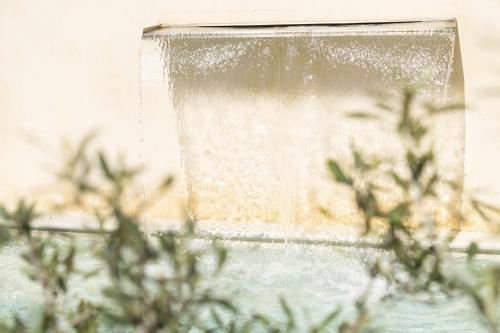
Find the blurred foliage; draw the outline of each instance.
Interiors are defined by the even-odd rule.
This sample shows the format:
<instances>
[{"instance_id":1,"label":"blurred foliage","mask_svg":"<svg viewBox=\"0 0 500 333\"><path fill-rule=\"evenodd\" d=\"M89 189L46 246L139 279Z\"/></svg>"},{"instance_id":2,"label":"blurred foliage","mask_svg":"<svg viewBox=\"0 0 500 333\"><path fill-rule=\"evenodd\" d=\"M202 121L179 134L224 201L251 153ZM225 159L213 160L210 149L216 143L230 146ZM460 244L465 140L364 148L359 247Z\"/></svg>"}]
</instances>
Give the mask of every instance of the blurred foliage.
<instances>
[{"instance_id":1,"label":"blurred foliage","mask_svg":"<svg viewBox=\"0 0 500 333\"><path fill-rule=\"evenodd\" d=\"M348 165L344 161L328 160L327 167L333 179L350 190L365 227L363 237L374 234L382 240L382 253L367 261L370 281L353 304L332 305L333 311L319 322L306 328L300 325L298 316L284 297L279 300L285 320L278 321L263 314L243 312L233 300L221 290L211 288L209 281L223 270L228 257L227 249L217 241L208 242L197 239L195 221L187 217L182 229L149 236L142 231L143 214L167 193L175 180L169 176L160 181L154 193L147 199L129 200L143 167L129 167L122 155L115 159L90 147L96 133L89 134L76 146L65 144L63 164L56 173L56 179L71 188L71 195L56 207L61 212L78 208L90 211L99 223L102 239L96 245L92 254L99 264L95 270L82 270L77 264L80 253L75 239L69 235L40 234L35 225L41 215L34 204L22 200L14 207L0 206L0 243L16 240L25 244L21 255L27 276L41 288L43 301L39 308L40 315L26 318L16 314L8 320L0 323L0 332L12 333L107 332L266 332L270 333L293 332L337 332L341 333L372 332L373 307L406 294L419 295L431 300L436 294L448 297L469 297L491 332L497 332L497 307L500 290L500 265L477 265L475 259L480 249L477 244L471 244L467 250L466 272L450 270L450 245L457 232L442 232L435 209L444 209L460 225L466 220L461 211L462 182L442 176L436 161L432 134L433 116L463 108L459 105L438 106L420 101L415 89L405 88L399 99L377 103L377 109L372 112L355 112L349 116L368 121L390 121L402 144L401 156L402 166L383 156L371 156L352 144L352 160ZM99 285L101 300L77 299L76 306L69 305L71 280L101 278ZM485 220L493 221L500 211L497 207L472 198L469 205ZM399 193L398 199L390 207L383 203L382 197L388 191ZM441 197L443 187L453 194L448 202ZM384 288L382 294L373 292L381 282ZM335 216L326 208L320 208L325 216ZM350 307L354 308L354 314L346 309Z\"/></svg>"},{"instance_id":2,"label":"blurred foliage","mask_svg":"<svg viewBox=\"0 0 500 333\"><path fill-rule=\"evenodd\" d=\"M27 245L21 256L26 265L26 273L29 279L40 285L43 292L43 301L41 314L39 322L34 324L33 331L40 332L57 332L58 328L66 324L69 318L64 315L59 315L61 310L58 306L57 300L59 295L67 293L69 279L75 272L74 260L75 254L75 245L69 238L62 243L50 238L40 238L34 236L32 223L38 216L35 209L35 204L28 204L21 200L11 212L4 207L0 207L0 217L15 231L7 234L7 229L3 229L4 240L13 237L22 241ZM20 318L15 318L13 325L8 329L6 324L0 326L2 331L23 332L27 330L28 324L23 322Z\"/></svg>"},{"instance_id":3,"label":"blurred foliage","mask_svg":"<svg viewBox=\"0 0 500 333\"><path fill-rule=\"evenodd\" d=\"M336 182L350 189L354 196L357 209L365 223L365 235L371 234L381 238L384 248L390 255L381 255L367 265L372 281L383 281L384 291L374 303L387 302L398 295L417 294L431 299L437 294L450 297L465 296L470 297L491 332L497 332L497 312L500 266L496 265L486 268L480 268L473 263L479 247L474 242L468 247L469 274L454 274L450 268L450 245L457 233L453 231L447 232L439 227L438 211L445 210L448 218L453 220L455 229L459 229L465 218L462 214L462 187L460 179L447 179L437 165L432 132L434 116L463 109L463 105L451 104L440 106L423 102L414 88L404 87L400 98L377 103L377 108L371 112L356 112L348 115L353 118L371 121L383 121L391 123L401 142L402 151L398 153L402 163L398 163L385 156L370 156L356 148L352 147L352 162L328 160L327 167ZM358 316L354 321L344 324L347 332L361 332L368 324L368 297L371 293L369 289L357 300ZM488 220L499 212L498 208L472 198L468 203L482 217ZM383 205L383 197L389 191L400 194L391 206ZM453 194L451 200L442 199L443 190ZM380 185L380 181L391 182L390 189Z\"/></svg>"},{"instance_id":4,"label":"blurred foliage","mask_svg":"<svg viewBox=\"0 0 500 333\"><path fill-rule=\"evenodd\" d=\"M0 241L5 242L11 240L22 241L26 249L21 255L29 278L39 285L43 293L40 321L37 316L26 318L16 316L5 322L0 322L0 332L18 333L61 332L179 332L300 332L294 313L286 301L280 298L281 307L286 318L286 322L277 322L262 314L243 314L229 298L220 296L224 291L210 289L208 281L222 270L228 257L227 249L216 241L207 242L196 239L195 222L187 217L182 230L146 235L141 229L143 213L165 194L173 183L172 177L165 177L148 200L140 200L134 205L126 199L143 168L127 166L122 156L114 161L103 152L91 150L90 146L96 134L91 132L76 146L65 143L63 164L56 174L57 179L72 188L70 199L56 207L60 211L77 207L92 211L94 216L99 222L103 239L95 244L93 256L100 263L96 270L83 271L74 264L80 254L73 237L50 234L39 235L36 229L36 220L40 215L33 204L29 204L22 200L14 208L0 207ZM78 300L76 307L68 306L68 298L73 297L69 292L68 283L72 278L91 279L97 276L105 276L100 290L103 301ZM338 313L337 309L307 331L314 333L327 331ZM211 271L207 271L205 263L213 263Z\"/></svg>"}]
</instances>

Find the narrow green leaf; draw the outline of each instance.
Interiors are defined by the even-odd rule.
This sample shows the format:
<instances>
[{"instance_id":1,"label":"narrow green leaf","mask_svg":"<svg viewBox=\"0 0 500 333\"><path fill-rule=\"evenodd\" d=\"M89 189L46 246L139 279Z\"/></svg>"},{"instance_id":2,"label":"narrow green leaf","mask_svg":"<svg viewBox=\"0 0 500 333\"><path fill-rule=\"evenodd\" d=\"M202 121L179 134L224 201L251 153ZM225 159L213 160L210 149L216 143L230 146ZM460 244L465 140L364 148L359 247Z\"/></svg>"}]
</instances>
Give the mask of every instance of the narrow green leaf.
<instances>
[{"instance_id":1,"label":"narrow green leaf","mask_svg":"<svg viewBox=\"0 0 500 333\"><path fill-rule=\"evenodd\" d=\"M319 212L324 216L330 219L334 219L334 215L328 208L322 207L318 207Z\"/></svg>"},{"instance_id":2,"label":"narrow green leaf","mask_svg":"<svg viewBox=\"0 0 500 333\"><path fill-rule=\"evenodd\" d=\"M472 260L478 252L479 250L479 248L477 244L478 243L472 242L467 249L467 256L468 260Z\"/></svg>"},{"instance_id":3,"label":"narrow green leaf","mask_svg":"<svg viewBox=\"0 0 500 333\"><path fill-rule=\"evenodd\" d=\"M410 186L410 182L404 179L400 176L394 171L390 171L389 174L397 185L403 189L403 190L408 191L408 190Z\"/></svg>"},{"instance_id":4,"label":"narrow green leaf","mask_svg":"<svg viewBox=\"0 0 500 333\"><path fill-rule=\"evenodd\" d=\"M347 115L347 117L355 119L362 119L371 120L377 119L381 118L377 115L373 113L360 111L355 111L353 112L349 112L345 115Z\"/></svg>"},{"instance_id":5,"label":"narrow green leaf","mask_svg":"<svg viewBox=\"0 0 500 333\"><path fill-rule=\"evenodd\" d=\"M166 177L165 178L160 184L160 188L162 189L166 189L170 187L173 183L174 182L174 178L170 175Z\"/></svg>"},{"instance_id":6,"label":"narrow green leaf","mask_svg":"<svg viewBox=\"0 0 500 333\"><path fill-rule=\"evenodd\" d=\"M390 112L394 112L395 111L394 108L382 102L378 102L376 105L378 108L384 111Z\"/></svg>"},{"instance_id":7,"label":"narrow green leaf","mask_svg":"<svg viewBox=\"0 0 500 333\"><path fill-rule=\"evenodd\" d=\"M428 108L429 113L434 114L439 114L443 113L461 111L465 108L465 104L461 103L452 103L442 106L438 106L431 104L426 104L427 110Z\"/></svg>"},{"instance_id":8,"label":"narrow green leaf","mask_svg":"<svg viewBox=\"0 0 500 333\"><path fill-rule=\"evenodd\" d=\"M290 330L296 326L295 321L293 313L291 309L286 301L283 297L280 297L279 300L281 307L287 318L287 329Z\"/></svg>"},{"instance_id":9,"label":"narrow green leaf","mask_svg":"<svg viewBox=\"0 0 500 333\"><path fill-rule=\"evenodd\" d=\"M336 161L332 160L328 160L328 167L330 171L338 182L349 185L353 185L352 179L345 174L338 163Z\"/></svg>"},{"instance_id":10,"label":"narrow green leaf","mask_svg":"<svg viewBox=\"0 0 500 333\"><path fill-rule=\"evenodd\" d=\"M338 308L337 309L328 314L318 325L311 330L311 333L319 333L327 329L332 322L337 318L341 311L341 310L342 309Z\"/></svg>"},{"instance_id":11,"label":"narrow green leaf","mask_svg":"<svg viewBox=\"0 0 500 333\"><path fill-rule=\"evenodd\" d=\"M403 221L406 217L408 213L408 204L404 202L400 204L394 208L388 213L388 217L389 221L392 225L401 225Z\"/></svg>"},{"instance_id":12,"label":"narrow green leaf","mask_svg":"<svg viewBox=\"0 0 500 333\"><path fill-rule=\"evenodd\" d=\"M107 179L112 180L110 181L115 181L116 179L115 175L113 173L110 168L104 153L100 152L99 151L98 156L99 164L101 168L101 170Z\"/></svg>"},{"instance_id":13,"label":"narrow green leaf","mask_svg":"<svg viewBox=\"0 0 500 333\"><path fill-rule=\"evenodd\" d=\"M484 221L491 222L491 219L489 215L484 211L483 207L480 202L476 200L472 200L471 202L472 206L474 209L481 217Z\"/></svg>"}]
</instances>

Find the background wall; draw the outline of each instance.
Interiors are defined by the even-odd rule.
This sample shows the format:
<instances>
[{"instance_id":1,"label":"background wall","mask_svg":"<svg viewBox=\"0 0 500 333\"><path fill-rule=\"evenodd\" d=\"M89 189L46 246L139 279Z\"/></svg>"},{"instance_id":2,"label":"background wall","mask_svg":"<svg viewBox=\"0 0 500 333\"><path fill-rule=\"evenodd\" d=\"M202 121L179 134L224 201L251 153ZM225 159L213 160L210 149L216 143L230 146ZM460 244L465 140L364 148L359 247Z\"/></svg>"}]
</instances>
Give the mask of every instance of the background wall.
<instances>
[{"instance_id":1,"label":"background wall","mask_svg":"<svg viewBox=\"0 0 500 333\"><path fill-rule=\"evenodd\" d=\"M491 189L486 194L488 198L500 199L500 99L486 98L483 89L495 85L500 88L500 0L428 0L412 1L378 0L281 0L277 1L261 0L188 0L184 1L156 0L89 0L85 1L53 0L46 2L31 0L1 0L0 5L0 145L0 201L25 193L46 191L52 158L41 150L57 151L61 137L78 138L92 128L102 129L101 142L107 149L126 151L133 160L144 160L156 169L179 170L179 162L173 145L167 141L175 138L174 128L167 115L154 118L166 120L164 124L155 122L157 127L149 132L156 133L141 145L140 141L149 130L147 120L142 131L139 120L139 54L142 29L157 23L323 21L368 21L384 19L458 18L465 75L466 99L470 106L467 117L466 162L467 181L470 187Z\"/></svg>"}]
</instances>

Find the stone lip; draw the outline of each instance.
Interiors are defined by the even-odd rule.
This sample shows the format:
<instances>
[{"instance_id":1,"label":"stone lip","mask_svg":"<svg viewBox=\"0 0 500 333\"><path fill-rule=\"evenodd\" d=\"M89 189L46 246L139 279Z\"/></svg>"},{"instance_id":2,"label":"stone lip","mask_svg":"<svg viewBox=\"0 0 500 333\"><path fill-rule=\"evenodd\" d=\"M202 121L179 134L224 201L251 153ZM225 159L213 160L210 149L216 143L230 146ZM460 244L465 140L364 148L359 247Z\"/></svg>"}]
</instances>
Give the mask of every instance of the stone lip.
<instances>
[{"instance_id":1,"label":"stone lip","mask_svg":"<svg viewBox=\"0 0 500 333\"><path fill-rule=\"evenodd\" d=\"M277 244L295 244L313 246L343 247L363 249L384 249L383 245L380 239L375 236L361 237L362 229L354 226L340 225L335 224L310 226L298 225L288 225L259 222L245 222L223 223L215 221L197 222L197 231L196 238L207 240L236 241L243 242ZM106 234L110 232L112 225L100 228L98 223L91 214L73 213L67 214L50 215L37 219L34 223L34 230L42 232L96 234ZM456 231L456 236L450 247L450 252L457 254L466 254L468 246L473 242L478 244L478 255L497 258L500 254L500 233L469 231ZM182 220L149 219L141 226L145 233L156 234L179 230L182 226ZM449 235L449 231L443 230L443 236Z\"/></svg>"},{"instance_id":2,"label":"stone lip","mask_svg":"<svg viewBox=\"0 0 500 333\"><path fill-rule=\"evenodd\" d=\"M334 27L339 28L353 26L370 26L374 27L378 26L399 25L403 28L409 24L411 24L417 27L420 25L424 28L429 28L429 23L435 28L442 28L446 27L453 28L456 26L456 18L446 18L442 19L421 19L399 20L382 20L378 19L357 21L350 20L330 21L294 21L272 22L251 22L219 23L186 23L182 24L168 23L162 23L143 28L143 35L154 33L164 32L168 33L169 29L181 28L185 30L196 28L249 28L249 29L286 27L305 26L312 27L316 26L321 27Z\"/></svg>"}]
</instances>

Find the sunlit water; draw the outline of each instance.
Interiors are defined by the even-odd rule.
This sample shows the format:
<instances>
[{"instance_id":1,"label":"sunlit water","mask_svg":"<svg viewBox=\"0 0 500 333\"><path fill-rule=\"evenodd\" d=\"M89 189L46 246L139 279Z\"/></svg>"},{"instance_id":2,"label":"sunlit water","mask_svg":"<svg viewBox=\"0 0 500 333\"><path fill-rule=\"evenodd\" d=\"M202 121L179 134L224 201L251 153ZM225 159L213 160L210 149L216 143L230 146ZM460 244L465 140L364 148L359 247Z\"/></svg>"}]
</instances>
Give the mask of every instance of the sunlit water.
<instances>
[{"instance_id":1,"label":"sunlit water","mask_svg":"<svg viewBox=\"0 0 500 333\"><path fill-rule=\"evenodd\" d=\"M317 322L339 305L348 305L362 290L367 281L363 259L372 254L354 249L344 249L329 247L283 244L269 244L234 242L225 242L230 251L229 261L219 277L210 281L222 296L231 298L247 313L261 312L276 320L286 320L278 301L279 296L285 297L296 314L300 325ZM372 326L386 332L486 332L470 302L464 299L447 300L442 299L433 304L426 303L409 297L405 297L393 303L373 308L373 317L376 318ZM17 256L23 245L10 243L0 251L0 316L7 317L17 313L28 317L41 299L40 292L18 269L23 266ZM66 304L71 305L80 297L92 300L99 300L99 288L105 282L98 280L91 281L77 280L71 283L69 297ZM87 251L80 255L76 261L78 266L86 269L99 268L98 263ZM82 249L88 249L92 239L88 237L80 237L78 243ZM352 308L347 307L343 317L352 315Z\"/></svg>"},{"instance_id":2,"label":"sunlit water","mask_svg":"<svg viewBox=\"0 0 500 333\"><path fill-rule=\"evenodd\" d=\"M172 114L179 146L171 151L179 155L188 194L189 210L209 233L260 238L271 228L271 237L286 238L290 233L305 238L312 237L312 229L321 224L354 226L359 220L349 193L333 184L325 166L326 159L332 157L345 162L350 156L352 143L373 154L390 158L400 166L401 144L389 123L371 123L345 118L346 111L373 111L375 102L390 102L383 93L391 92L403 82L417 85L421 96L438 104L463 101L463 84L459 45L455 22L439 21L402 24L235 27L167 27L143 34L141 52L141 94L143 105L141 116L149 126L140 127L146 137L155 124L147 121L152 111ZM349 304L362 290L367 280L363 259L368 253L329 247L281 244L237 243L227 242L231 250L231 260L223 273L214 283L249 311L260 311L277 319L283 317L277 296L284 295L305 322L316 322L339 304ZM377 306L375 325L387 332L482 332L472 307L464 300L441 300L433 305L406 298L381 308ZM451 178L463 179L464 113L437 117L434 124L439 170ZM320 206L332 208L336 224L319 213ZM314 235L326 240L331 234L323 229L314 231ZM380 200L391 201L390 194ZM294 230L290 225L303 227Z\"/></svg>"},{"instance_id":3,"label":"sunlit water","mask_svg":"<svg viewBox=\"0 0 500 333\"><path fill-rule=\"evenodd\" d=\"M324 220L318 206L334 206L337 222L351 224L362 221L353 213L354 208L346 193L332 184L325 166L326 159L332 157L344 161L349 161L352 143L370 153L392 158L400 153L400 143L389 122L370 122L346 118L346 111L376 111L375 102L390 102L384 94L405 82L418 85L421 96L440 105L447 102L463 102L459 48L454 23L444 21L426 23L331 26L229 27L169 27L144 34L141 55L141 89L145 126L141 127L145 136L159 124L146 121L152 111L174 114L177 132L180 158L189 196L189 209L200 220L225 221L258 221L286 224L314 224ZM463 178L463 158L464 134L463 113L445 115L435 119L435 143L440 169L449 177ZM165 148L161 154L172 153ZM171 128L165 123L165 131ZM158 142L149 142L156 147Z\"/></svg>"}]
</instances>

